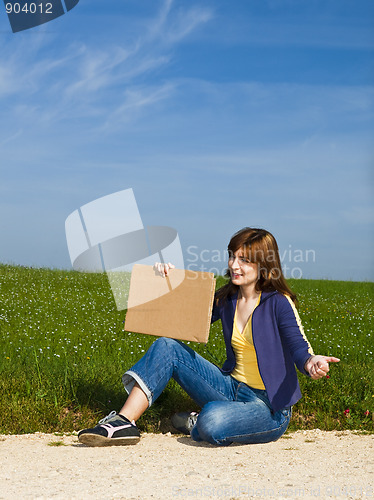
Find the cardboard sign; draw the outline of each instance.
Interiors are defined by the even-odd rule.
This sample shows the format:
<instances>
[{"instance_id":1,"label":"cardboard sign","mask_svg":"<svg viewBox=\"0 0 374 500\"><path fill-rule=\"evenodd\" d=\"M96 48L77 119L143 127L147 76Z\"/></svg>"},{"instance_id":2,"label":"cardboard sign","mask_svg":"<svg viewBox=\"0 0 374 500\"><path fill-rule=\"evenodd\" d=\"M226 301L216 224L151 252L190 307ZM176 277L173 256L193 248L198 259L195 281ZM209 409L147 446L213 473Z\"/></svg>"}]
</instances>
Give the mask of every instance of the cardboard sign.
<instances>
[{"instance_id":1,"label":"cardboard sign","mask_svg":"<svg viewBox=\"0 0 374 500\"><path fill-rule=\"evenodd\" d=\"M215 281L213 273L174 269L169 270L168 276L163 277L151 266L140 265L136 264L133 268L131 276L128 306L125 323L125 330L133 332L204 343L208 341L215 286Z\"/></svg>"}]
</instances>

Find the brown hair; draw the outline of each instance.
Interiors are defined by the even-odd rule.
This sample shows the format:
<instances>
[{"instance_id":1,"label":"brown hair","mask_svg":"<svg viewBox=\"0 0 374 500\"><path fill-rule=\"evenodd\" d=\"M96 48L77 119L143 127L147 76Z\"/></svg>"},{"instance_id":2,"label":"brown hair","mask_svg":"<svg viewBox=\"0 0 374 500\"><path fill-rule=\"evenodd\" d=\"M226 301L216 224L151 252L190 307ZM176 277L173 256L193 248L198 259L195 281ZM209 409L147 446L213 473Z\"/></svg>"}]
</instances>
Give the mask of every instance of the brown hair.
<instances>
[{"instance_id":1,"label":"brown hair","mask_svg":"<svg viewBox=\"0 0 374 500\"><path fill-rule=\"evenodd\" d=\"M257 291L278 291L290 297L297 304L296 294L289 288L282 271L277 242L272 234L266 230L262 229L246 227L235 233L232 237L228 245L228 249L229 257L239 250L243 250L244 255L253 263L258 263L259 277L255 286ZM220 301L235 293L239 290L239 286L232 283L230 278L230 281L216 292L216 299ZM230 277L229 269L224 276Z\"/></svg>"}]
</instances>

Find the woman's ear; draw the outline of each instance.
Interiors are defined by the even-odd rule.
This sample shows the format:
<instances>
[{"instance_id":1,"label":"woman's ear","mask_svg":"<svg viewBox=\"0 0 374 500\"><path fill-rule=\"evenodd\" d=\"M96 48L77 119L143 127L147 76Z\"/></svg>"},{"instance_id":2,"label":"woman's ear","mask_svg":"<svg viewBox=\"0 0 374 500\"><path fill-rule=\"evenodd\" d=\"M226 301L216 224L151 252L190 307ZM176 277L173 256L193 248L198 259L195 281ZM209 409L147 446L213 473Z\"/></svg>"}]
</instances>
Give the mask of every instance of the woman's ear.
<instances>
[{"instance_id":1,"label":"woman's ear","mask_svg":"<svg viewBox=\"0 0 374 500\"><path fill-rule=\"evenodd\" d=\"M260 263L259 266L259 279L261 279L265 280L269 279L269 271L264 267L260 266Z\"/></svg>"}]
</instances>

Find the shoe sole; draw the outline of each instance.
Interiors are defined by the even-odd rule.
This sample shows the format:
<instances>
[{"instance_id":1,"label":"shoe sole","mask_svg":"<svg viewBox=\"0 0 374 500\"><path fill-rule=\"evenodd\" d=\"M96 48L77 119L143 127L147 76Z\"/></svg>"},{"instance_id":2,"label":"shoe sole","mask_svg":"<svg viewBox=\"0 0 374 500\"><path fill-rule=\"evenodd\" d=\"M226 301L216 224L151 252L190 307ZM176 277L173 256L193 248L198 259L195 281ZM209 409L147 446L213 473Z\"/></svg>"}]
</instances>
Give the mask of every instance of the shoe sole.
<instances>
[{"instance_id":1,"label":"shoe sole","mask_svg":"<svg viewBox=\"0 0 374 500\"><path fill-rule=\"evenodd\" d=\"M100 435L86 433L78 437L79 441L83 444L93 447L113 446L126 445L132 445L138 443L141 437L135 436L131 436L115 438L110 438Z\"/></svg>"}]
</instances>

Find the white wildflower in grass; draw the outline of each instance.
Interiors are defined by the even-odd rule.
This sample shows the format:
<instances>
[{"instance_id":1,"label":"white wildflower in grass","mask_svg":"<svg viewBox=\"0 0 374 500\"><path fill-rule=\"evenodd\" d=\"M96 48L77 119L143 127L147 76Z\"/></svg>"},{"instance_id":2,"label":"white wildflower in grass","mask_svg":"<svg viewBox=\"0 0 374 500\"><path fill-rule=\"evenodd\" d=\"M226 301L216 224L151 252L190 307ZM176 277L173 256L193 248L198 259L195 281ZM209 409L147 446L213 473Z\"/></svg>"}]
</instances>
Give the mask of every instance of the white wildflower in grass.
<instances>
[{"instance_id":1,"label":"white wildflower in grass","mask_svg":"<svg viewBox=\"0 0 374 500\"><path fill-rule=\"evenodd\" d=\"M91 408L104 412L108 400L113 401L113 395L122 393L121 374L143 355L156 338L124 331L125 311L117 311L106 275L46 269L37 269L0 265L0 351L3 361L0 365L4 406L0 406L0 413L9 411L7 405L17 393L16 401L22 401L22 411L31 414L40 414L40 405L44 404L51 409L51 421L67 407L78 409ZM374 424L371 419L360 420L354 416L374 409L372 332L373 328L373 284L302 280L289 280L298 295L300 316L307 336L316 353L339 356L342 362L331 368L330 377L317 383L300 375L300 380L304 397L295 407L295 416L298 410L321 428L333 428L340 425L355 425L367 429ZM219 321L212 325L208 346L187 342L191 347L216 365L225 361L225 348ZM185 398L185 394L172 383L167 399L172 396ZM341 414L348 407L350 418L342 419ZM44 424L35 422L35 431Z\"/></svg>"}]
</instances>

